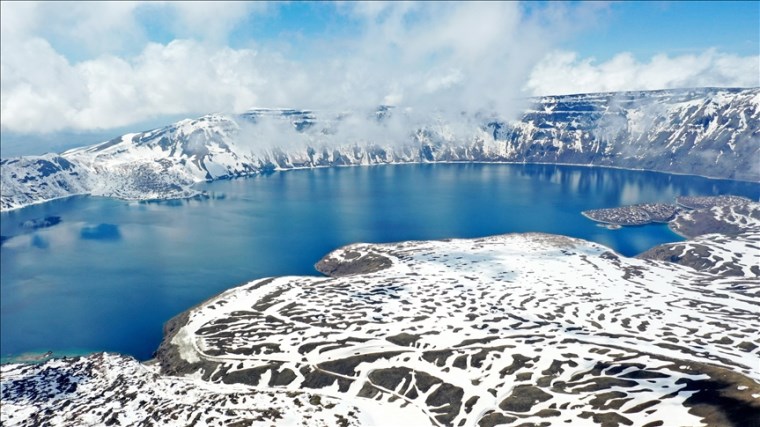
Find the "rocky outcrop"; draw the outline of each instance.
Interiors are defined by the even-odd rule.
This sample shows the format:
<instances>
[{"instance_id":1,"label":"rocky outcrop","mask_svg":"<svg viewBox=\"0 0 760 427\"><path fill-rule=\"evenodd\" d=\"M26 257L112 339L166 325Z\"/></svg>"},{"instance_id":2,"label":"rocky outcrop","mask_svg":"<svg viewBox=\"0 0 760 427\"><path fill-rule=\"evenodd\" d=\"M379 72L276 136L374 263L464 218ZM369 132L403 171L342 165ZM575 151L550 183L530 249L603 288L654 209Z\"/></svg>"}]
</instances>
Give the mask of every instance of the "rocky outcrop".
<instances>
[{"instance_id":1,"label":"rocky outcrop","mask_svg":"<svg viewBox=\"0 0 760 427\"><path fill-rule=\"evenodd\" d=\"M668 222L675 218L678 209L676 205L656 203L647 203L613 208L595 209L582 212L583 215L595 221L606 224L625 226L643 225L658 222Z\"/></svg>"},{"instance_id":2,"label":"rocky outcrop","mask_svg":"<svg viewBox=\"0 0 760 427\"><path fill-rule=\"evenodd\" d=\"M670 223L670 227L677 232L692 239L685 241L660 245L639 255L639 258L665 261L687 266L699 271L707 272L714 275L742 277L760 279L760 204L745 198L734 196L725 196L707 197L698 197L678 198L679 205L694 207L694 209L681 210Z\"/></svg>"},{"instance_id":3,"label":"rocky outcrop","mask_svg":"<svg viewBox=\"0 0 760 427\"><path fill-rule=\"evenodd\" d=\"M696 237L704 234L719 233L723 235L734 236L750 231L760 231L760 203L739 200L737 204L722 204L690 210L681 211L670 224L671 229L685 237Z\"/></svg>"}]
</instances>

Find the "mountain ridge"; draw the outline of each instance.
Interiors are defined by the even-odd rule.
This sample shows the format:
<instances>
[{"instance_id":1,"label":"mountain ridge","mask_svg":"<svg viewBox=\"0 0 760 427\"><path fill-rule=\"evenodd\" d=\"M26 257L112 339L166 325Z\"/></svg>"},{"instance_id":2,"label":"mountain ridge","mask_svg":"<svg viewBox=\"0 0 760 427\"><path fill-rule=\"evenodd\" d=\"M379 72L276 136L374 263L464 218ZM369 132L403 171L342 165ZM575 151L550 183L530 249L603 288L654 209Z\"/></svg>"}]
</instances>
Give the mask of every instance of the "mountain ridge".
<instances>
[{"instance_id":1,"label":"mountain ridge","mask_svg":"<svg viewBox=\"0 0 760 427\"><path fill-rule=\"evenodd\" d=\"M713 178L760 181L760 88L704 88L696 89L620 92L537 97L519 120L506 121L475 115L444 119L432 117L425 122L413 121L404 110L385 106L370 114L320 113L309 110L281 109L254 109L238 115L210 114L194 119L184 119L164 127L120 136L108 141L55 154L0 159L1 210L15 209L61 197L85 194L131 199L163 199L188 197L198 193L192 186L203 181L246 176L297 168L406 163L461 162L545 163L613 167L699 175Z\"/></svg>"}]
</instances>

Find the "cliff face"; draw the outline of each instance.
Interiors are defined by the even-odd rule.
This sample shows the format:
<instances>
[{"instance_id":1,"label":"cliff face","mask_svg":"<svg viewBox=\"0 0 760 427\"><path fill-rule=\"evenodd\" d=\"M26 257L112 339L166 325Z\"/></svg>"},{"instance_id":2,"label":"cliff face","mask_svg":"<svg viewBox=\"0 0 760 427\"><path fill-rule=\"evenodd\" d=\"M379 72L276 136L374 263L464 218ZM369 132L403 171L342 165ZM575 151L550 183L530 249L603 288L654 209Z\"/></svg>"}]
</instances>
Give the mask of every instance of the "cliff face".
<instances>
[{"instance_id":1,"label":"cliff face","mask_svg":"<svg viewBox=\"0 0 760 427\"><path fill-rule=\"evenodd\" d=\"M5 159L0 164L2 191L1 209L5 210L68 195L89 194L135 199L186 197L193 194L192 184L206 180L249 175L289 168L394 163L467 161L486 162L541 162L623 167L756 181L760 178L760 89L709 89L593 94L545 97L532 100L532 107L513 123L470 116L458 123L431 120L429 124L417 124L393 139L384 134L385 123L400 112L385 107L365 122L372 129L348 135L339 131L346 122L345 115L321 116L306 110L253 110L237 116L212 114L193 120L184 120L157 130L125 135L97 145L70 150L61 154ZM288 141L288 131L295 142Z\"/></svg>"},{"instance_id":2,"label":"cliff face","mask_svg":"<svg viewBox=\"0 0 760 427\"><path fill-rule=\"evenodd\" d=\"M602 165L702 175L733 179L760 180L760 166L756 160L760 154L760 89L736 90L701 89L699 90L665 91L549 97L540 99L536 111L527 113L519 123L496 136L507 141L514 151L516 160L570 163Z\"/></svg>"}]
</instances>

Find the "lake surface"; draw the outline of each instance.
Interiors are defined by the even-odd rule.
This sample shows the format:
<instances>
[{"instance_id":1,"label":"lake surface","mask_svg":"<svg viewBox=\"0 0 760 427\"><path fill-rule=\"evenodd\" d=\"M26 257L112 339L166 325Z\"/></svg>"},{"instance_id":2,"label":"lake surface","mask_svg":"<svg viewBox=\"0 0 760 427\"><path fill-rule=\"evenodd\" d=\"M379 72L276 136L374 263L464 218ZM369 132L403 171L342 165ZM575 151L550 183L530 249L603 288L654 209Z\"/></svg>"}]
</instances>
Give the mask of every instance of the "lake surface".
<instances>
[{"instance_id":1,"label":"lake surface","mask_svg":"<svg viewBox=\"0 0 760 427\"><path fill-rule=\"evenodd\" d=\"M126 353L147 360L160 343L164 321L223 290L256 278L277 275L314 275L313 264L333 249L349 243L484 236L504 233L537 231L574 236L602 243L625 255L634 255L660 243L682 240L663 224L607 230L579 214L583 210L646 202L672 202L676 196L734 194L760 198L760 184L637 171L548 165L438 164L337 168L289 171L251 178L203 184L211 199L142 203L92 197L73 197L1 214L1 235L8 237L1 246L0 307L0 351L4 359L24 353L52 351L60 355L106 350ZM39 229L21 226L23 222L49 216L60 216L59 224Z\"/></svg>"}]
</instances>

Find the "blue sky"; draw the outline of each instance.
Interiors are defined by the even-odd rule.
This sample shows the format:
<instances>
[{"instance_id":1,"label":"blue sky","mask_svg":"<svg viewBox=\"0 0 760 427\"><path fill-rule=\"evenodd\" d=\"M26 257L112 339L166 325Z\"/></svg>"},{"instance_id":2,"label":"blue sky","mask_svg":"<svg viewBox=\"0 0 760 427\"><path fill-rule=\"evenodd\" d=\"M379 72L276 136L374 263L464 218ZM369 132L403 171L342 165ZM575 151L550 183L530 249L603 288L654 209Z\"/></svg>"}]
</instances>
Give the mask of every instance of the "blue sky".
<instances>
[{"instance_id":1,"label":"blue sky","mask_svg":"<svg viewBox=\"0 0 760 427\"><path fill-rule=\"evenodd\" d=\"M593 57L600 61L606 60L623 51L631 52L639 61L663 53L674 55L686 53L698 53L710 48L742 55L757 55L760 50L760 1L700 1L696 2L676 1L657 2L649 1L623 1L598 4L598 15L592 24L578 23L579 31L558 44L560 47L577 52L584 57ZM346 11L346 5L329 2L298 1L269 4L247 14L237 21L227 37L228 46L235 48L244 48L254 44L295 44L312 39L334 39L349 38L362 32L363 21ZM159 6L146 5L136 11L136 19L144 28L150 41L166 44L179 37L188 36L165 25L166 21L174 18L171 11ZM62 42L59 47L69 58L81 60L92 55ZM545 10L555 5L545 2L532 2L521 5L527 15L536 10ZM143 46L137 44L125 46L122 52L138 52ZM289 46L299 54L297 46ZM56 41L50 40L55 47Z\"/></svg>"},{"instance_id":2,"label":"blue sky","mask_svg":"<svg viewBox=\"0 0 760 427\"><path fill-rule=\"evenodd\" d=\"M127 129L139 130L181 117L190 117L211 112L238 112L254 106L295 107L329 110L370 109L379 104L394 104L421 112L445 108L495 111L507 117L515 113L514 99L532 95L705 86L760 86L760 2L676 2L382 3L332 2L244 3L161 2L39 3L2 2L2 74L2 121L0 129L2 156L58 148L51 141L91 141Z\"/></svg>"},{"instance_id":3,"label":"blue sky","mask_svg":"<svg viewBox=\"0 0 760 427\"><path fill-rule=\"evenodd\" d=\"M611 3L608 18L597 27L587 30L583 36L571 41L567 48L578 52L583 56L594 56L601 60L606 60L623 50L631 52L640 60L661 53L671 54L696 53L712 48L741 55L757 55L760 50L760 2L752 1L728 2L663 2L632 1Z\"/></svg>"}]
</instances>

